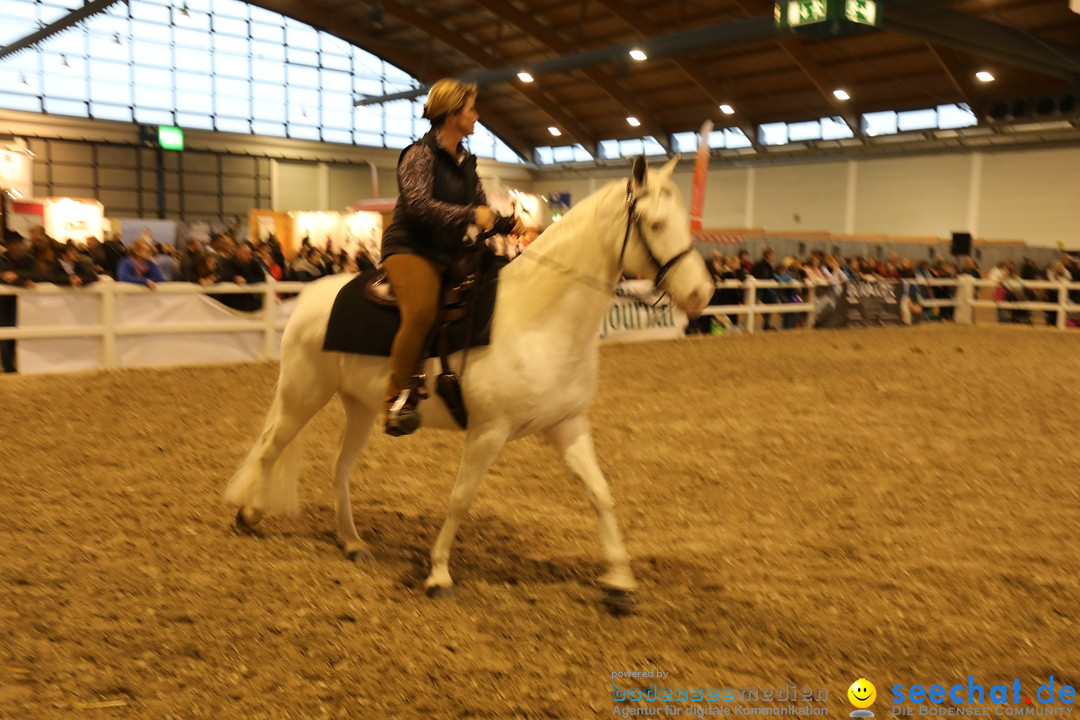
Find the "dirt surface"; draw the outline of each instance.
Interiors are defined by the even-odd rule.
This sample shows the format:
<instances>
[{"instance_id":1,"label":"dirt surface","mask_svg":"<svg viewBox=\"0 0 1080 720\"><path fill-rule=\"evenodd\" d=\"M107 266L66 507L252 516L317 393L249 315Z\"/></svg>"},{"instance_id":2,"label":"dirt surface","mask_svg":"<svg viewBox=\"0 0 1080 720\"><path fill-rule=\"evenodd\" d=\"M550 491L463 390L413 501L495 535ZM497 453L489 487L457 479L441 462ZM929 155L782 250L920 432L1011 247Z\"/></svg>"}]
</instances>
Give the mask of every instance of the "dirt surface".
<instances>
[{"instance_id":1,"label":"dirt surface","mask_svg":"<svg viewBox=\"0 0 1080 720\"><path fill-rule=\"evenodd\" d=\"M454 550L455 600L431 600L422 591L428 551L442 519L464 436L432 430L401 440L376 434L354 473L354 509L374 560L354 566L335 547L328 468L343 415L335 400L309 426L300 518L264 520L259 538L235 534L219 493L256 433L272 394L274 364L0 379L3 406L0 493L0 718L405 718L622 716L631 709L683 716L787 706L847 718L846 689L860 676L877 684L876 717L890 717L892 685L1021 682L1021 704L1043 684L1080 686L1080 559L1075 540L1080 511L1080 334L1035 328L929 326L917 328L756 335L605 347L592 425L641 587L636 614L617 619L604 612L595 580L601 569L594 517L580 489L549 448L532 439L508 445L486 480ZM647 690L658 687L776 689L773 701L613 702L616 692ZM828 700L778 703L779 690L793 685ZM612 678L612 674L659 670L665 677Z\"/></svg>"}]
</instances>

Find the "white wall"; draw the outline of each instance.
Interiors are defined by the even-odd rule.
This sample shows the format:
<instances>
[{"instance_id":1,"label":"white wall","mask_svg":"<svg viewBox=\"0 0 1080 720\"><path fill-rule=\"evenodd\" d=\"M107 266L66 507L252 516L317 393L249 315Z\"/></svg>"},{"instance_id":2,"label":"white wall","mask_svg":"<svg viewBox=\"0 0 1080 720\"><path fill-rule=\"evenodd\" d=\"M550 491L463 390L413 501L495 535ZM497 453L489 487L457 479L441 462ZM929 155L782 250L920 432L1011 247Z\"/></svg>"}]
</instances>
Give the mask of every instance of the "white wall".
<instances>
[{"instance_id":1,"label":"white wall","mask_svg":"<svg viewBox=\"0 0 1080 720\"><path fill-rule=\"evenodd\" d=\"M969 192L972 162L972 155L942 155L882 160L868 160L856 163L854 233L859 234L884 234L896 236L920 236L949 237L953 231L967 231Z\"/></svg>"},{"instance_id":2,"label":"white wall","mask_svg":"<svg viewBox=\"0 0 1080 720\"><path fill-rule=\"evenodd\" d=\"M968 231L980 240L1022 240L1033 246L1080 248L1080 148L1007 152L921 155L879 159L842 159L799 164L713 169L708 173L703 221L706 228L762 228L769 233L825 231L836 234L880 235L949 238L953 232ZM596 172L602 177L586 178L581 170L541 174L532 189L537 192L570 192L574 203L624 170L607 168ZM674 179L689 203L693 169L693 158L681 162Z\"/></svg>"},{"instance_id":3,"label":"white wall","mask_svg":"<svg viewBox=\"0 0 1080 720\"><path fill-rule=\"evenodd\" d=\"M1069 248L1080 247L1080 149L1047 150L985 156L980 197L980 234L1001 238L1024 239L1033 244L1052 246L1059 241Z\"/></svg>"}]
</instances>

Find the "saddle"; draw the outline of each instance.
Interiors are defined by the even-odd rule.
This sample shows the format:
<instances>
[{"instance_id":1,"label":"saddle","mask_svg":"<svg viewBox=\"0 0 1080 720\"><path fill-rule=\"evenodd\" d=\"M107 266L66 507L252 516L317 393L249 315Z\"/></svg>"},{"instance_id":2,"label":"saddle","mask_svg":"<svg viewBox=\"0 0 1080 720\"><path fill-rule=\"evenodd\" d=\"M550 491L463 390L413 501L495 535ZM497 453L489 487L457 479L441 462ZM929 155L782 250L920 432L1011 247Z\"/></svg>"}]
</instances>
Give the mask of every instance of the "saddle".
<instances>
[{"instance_id":1,"label":"saddle","mask_svg":"<svg viewBox=\"0 0 1080 720\"><path fill-rule=\"evenodd\" d=\"M434 327L426 341L422 358L427 357L434 342L437 347L442 371L436 379L436 392L443 400L457 424L463 429L467 427L468 415L460 385L460 377L450 369L447 336L447 328L452 323L465 320L465 343L462 351L461 374L464 374L472 328L472 315L481 290L485 261L494 254L486 243L479 239L475 243L465 246L443 273L440 306ZM363 297L374 304L390 308L397 308L397 300L385 271L373 275L363 287ZM410 401L418 402L428 396L425 388L426 378L421 366L413 377L409 392Z\"/></svg>"},{"instance_id":2,"label":"saddle","mask_svg":"<svg viewBox=\"0 0 1080 720\"><path fill-rule=\"evenodd\" d=\"M484 258L490 251L485 243L477 242L465 247L454 259L443 273L440 308L435 327L437 331L442 329L444 325L463 319L467 314L479 288ZM363 297L376 305L397 309L398 303L385 271L381 271L369 279L363 289Z\"/></svg>"}]
</instances>

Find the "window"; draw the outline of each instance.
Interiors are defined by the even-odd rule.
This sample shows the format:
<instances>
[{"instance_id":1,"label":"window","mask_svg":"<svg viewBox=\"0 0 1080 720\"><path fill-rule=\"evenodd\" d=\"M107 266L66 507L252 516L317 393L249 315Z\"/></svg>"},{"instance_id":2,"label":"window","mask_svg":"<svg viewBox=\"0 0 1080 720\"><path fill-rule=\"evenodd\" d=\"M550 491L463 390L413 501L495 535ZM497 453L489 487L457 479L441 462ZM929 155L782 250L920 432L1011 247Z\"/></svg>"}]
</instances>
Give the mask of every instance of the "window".
<instances>
[{"instance_id":1,"label":"window","mask_svg":"<svg viewBox=\"0 0 1080 720\"><path fill-rule=\"evenodd\" d=\"M0 68L0 108L224 131L401 148L427 130L428 123L418 121L424 97L360 108L352 105L357 96L378 96L419 87L416 78L340 38L240 0L131 0L112 5L57 36L46 39L30 50L6 59ZM83 0L4 0L0 5L0 45L8 44L82 7ZM479 124L469 142L476 155L519 163L520 158L486 128ZM578 146L564 151L574 158L590 157Z\"/></svg>"},{"instance_id":2,"label":"window","mask_svg":"<svg viewBox=\"0 0 1080 720\"><path fill-rule=\"evenodd\" d=\"M773 123L763 124L759 126L759 141L764 145L782 145L788 143L788 128L787 123Z\"/></svg>"}]
</instances>

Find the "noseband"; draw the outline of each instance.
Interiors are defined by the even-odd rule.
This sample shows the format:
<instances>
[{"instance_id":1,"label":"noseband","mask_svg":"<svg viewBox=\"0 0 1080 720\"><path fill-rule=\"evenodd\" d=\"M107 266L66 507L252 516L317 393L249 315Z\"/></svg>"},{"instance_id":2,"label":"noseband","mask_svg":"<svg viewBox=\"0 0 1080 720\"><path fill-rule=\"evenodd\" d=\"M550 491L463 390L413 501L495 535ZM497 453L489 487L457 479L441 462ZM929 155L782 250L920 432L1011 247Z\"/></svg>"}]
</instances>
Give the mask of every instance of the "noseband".
<instances>
[{"instance_id":1,"label":"noseband","mask_svg":"<svg viewBox=\"0 0 1080 720\"><path fill-rule=\"evenodd\" d=\"M621 268L628 244L632 228L636 227L639 236L643 247L651 262L659 268L658 272L654 280L654 285L658 290L663 291L662 283L669 271L682 259L694 251L692 246L677 254L666 262L660 261L655 255L641 226L641 218L636 212L637 198L632 195L632 181L628 180L627 185L627 201L628 213L624 239L619 258L619 267Z\"/></svg>"}]
</instances>

